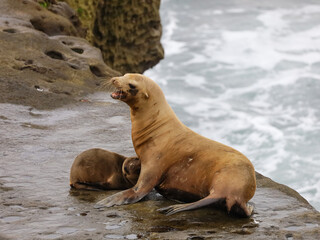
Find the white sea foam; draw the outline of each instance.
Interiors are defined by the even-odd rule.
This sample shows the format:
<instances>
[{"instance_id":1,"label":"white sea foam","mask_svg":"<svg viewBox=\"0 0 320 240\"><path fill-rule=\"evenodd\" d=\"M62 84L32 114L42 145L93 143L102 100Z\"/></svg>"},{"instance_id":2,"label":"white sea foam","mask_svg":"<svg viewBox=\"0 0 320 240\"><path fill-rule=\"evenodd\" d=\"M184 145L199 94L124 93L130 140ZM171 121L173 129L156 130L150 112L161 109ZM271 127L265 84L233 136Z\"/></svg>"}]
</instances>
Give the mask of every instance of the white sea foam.
<instances>
[{"instance_id":1,"label":"white sea foam","mask_svg":"<svg viewBox=\"0 0 320 240\"><path fill-rule=\"evenodd\" d=\"M178 54L182 51L185 45L185 43L180 41L173 40L172 36L178 27L177 24L177 19L174 12L170 11L168 13L168 17L169 23L167 26L166 32L163 34L162 41L163 44L166 52L166 56L175 55L173 54Z\"/></svg>"},{"instance_id":2,"label":"white sea foam","mask_svg":"<svg viewBox=\"0 0 320 240\"><path fill-rule=\"evenodd\" d=\"M185 82L189 85L194 87L198 87L200 88L202 87L205 82L206 84L206 79L202 76L197 75L193 74L187 74L185 77Z\"/></svg>"},{"instance_id":3,"label":"white sea foam","mask_svg":"<svg viewBox=\"0 0 320 240\"><path fill-rule=\"evenodd\" d=\"M213 61L219 61L231 64L236 68L246 68L254 66L270 70L279 62L283 59L295 61L302 61L310 64L320 60L319 50L320 38L319 39L320 26L315 26L304 31L292 31L290 27L290 19L286 18L298 16L306 12L310 12L311 8L313 13L317 12L320 13L319 7L314 7L307 6L299 10L284 10L280 9L267 11L256 17L263 25L252 31L221 31L221 43L217 44L216 38L213 44L206 45L203 54L211 56Z\"/></svg>"},{"instance_id":4,"label":"white sea foam","mask_svg":"<svg viewBox=\"0 0 320 240\"><path fill-rule=\"evenodd\" d=\"M289 13L289 11L287 10L282 9L278 9L276 10L266 11L257 17L257 20L261 21L266 28L271 30L274 31L282 31L289 30L289 27L288 22L283 19L283 16Z\"/></svg>"},{"instance_id":5,"label":"white sea foam","mask_svg":"<svg viewBox=\"0 0 320 240\"><path fill-rule=\"evenodd\" d=\"M295 188L315 206L320 210L320 108L320 70L320 5L308 4L308 0L302 4L296 1L292 4L266 3L266 8L262 2L250 1L247 6L242 2L228 5L221 1L208 1L201 5L189 0L182 4L191 6L186 10L180 7L177 1L166 1L162 4L161 11L163 22L164 36L163 41L166 54L166 58L146 74L158 82L162 87L169 102L182 120L186 120L190 128L208 137L235 147L247 155L253 162L257 170L276 180ZM189 18L191 12L198 17Z\"/></svg>"},{"instance_id":6,"label":"white sea foam","mask_svg":"<svg viewBox=\"0 0 320 240\"><path fill-rule=\"evenodd\" d=\"M231 13L242 13L246 11L244 9L236 8L234 9L230 9L226 12Z\"/></svg>"},{"instance_id":7,"label":"white sea foam","mask_svg":"<svg viewBox=\"0 0 320 240\"><path fill-rule=\"evenodd\" d=\"M203 54L193 53L192 52L193 57L189 60L182 63L182 65L188 65L193 64L206 62L207 60L207 56L206 58Z\"/></svg>"}]
</instances>

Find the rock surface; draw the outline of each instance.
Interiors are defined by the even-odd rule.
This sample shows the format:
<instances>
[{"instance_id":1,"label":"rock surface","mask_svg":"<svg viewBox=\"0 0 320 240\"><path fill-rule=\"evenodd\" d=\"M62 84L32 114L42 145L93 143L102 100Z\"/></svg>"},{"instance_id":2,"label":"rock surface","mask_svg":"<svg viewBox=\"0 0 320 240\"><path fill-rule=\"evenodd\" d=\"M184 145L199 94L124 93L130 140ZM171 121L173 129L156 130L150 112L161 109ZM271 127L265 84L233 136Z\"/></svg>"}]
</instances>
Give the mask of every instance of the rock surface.
<instances>
[{"instance_id":1,"label":"rock surface","mask_svg":"<svg viewBox=\"0 0 320 240\"><path fill-rule=\"evenodd\" d=\"M160 0L144 1L140 1L128 0L124 1L112 0L89 0L85 1L73 0L65 0L79 13L81 20L88 29L87 36L87 40L102 51L105 62L114 69L122 73L133 72L141 73L158 63L164 56L164 52L160 41L162 30L159 13Z\"/></svg>"},{"instance_id":2,"label":"rock surface","mask_svg":"<svg viewBox=\"0 0 320 240\"><path fill-rule=\"evenodd\" d=\"M255 207L254 215L246 220L229 216L223 211L211 208L206 208L165 216L156 210L174 203L153 192L143 201L135 204L99 210L94 208L94 203L116 191L97 192L69 190L69 173L73 160L81 151L94 147L100 147L129 156L134 154L130 134L129 110L127 106L110 99L109 94L101 93L87 97L87 101L50 111L38 110L23 106L8 104L0 104L0 137L2 154L0 160L0 238L19 239L210 239L318 239L320 232L320 214L315 210L295 191L283 185L278 184L257 173L258 188L251 202Z\"/></svg>"},{"instance_id":3,"label":"rock surface","mask_svg":"<svg viewBox=\"0 0 320 240\"><path fill-rule=\"evenodd\" d=\"M99 90L101 83L113 76L119 75L119 72L113 70L104 63L100 50L91 46L85 39L79 37L81 34L69 19L60 15L54 13L45 8L41 7L37 2L29 0L2 0L0 4L0 85L1 91L0 102L8 102L28 105L39 108L53 108L61 106L94 91ZM59 13L69 12L71 8L65 3L57 5L51 5L51 8L59 9Z\"/></svg>"}]
</instances>

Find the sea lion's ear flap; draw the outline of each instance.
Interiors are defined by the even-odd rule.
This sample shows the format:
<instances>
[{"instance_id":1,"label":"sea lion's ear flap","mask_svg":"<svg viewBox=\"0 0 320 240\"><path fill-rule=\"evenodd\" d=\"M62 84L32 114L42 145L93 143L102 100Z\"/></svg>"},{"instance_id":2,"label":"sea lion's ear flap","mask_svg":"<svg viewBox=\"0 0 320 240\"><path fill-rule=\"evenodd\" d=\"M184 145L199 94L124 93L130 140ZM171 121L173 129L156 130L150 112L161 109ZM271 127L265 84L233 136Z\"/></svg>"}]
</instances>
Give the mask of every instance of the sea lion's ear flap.
<instances>
[{"instance_id":1,"label":"sea lion's ear flap","mask_svg":"<svg viewBox=\"0 0 320 240\"><path fill-rule=\"evenodd\" d=\"M148 99L149 97L148 93L145 92L144 95L145 93L145 98Z\"/></svg>"}]
</instances>

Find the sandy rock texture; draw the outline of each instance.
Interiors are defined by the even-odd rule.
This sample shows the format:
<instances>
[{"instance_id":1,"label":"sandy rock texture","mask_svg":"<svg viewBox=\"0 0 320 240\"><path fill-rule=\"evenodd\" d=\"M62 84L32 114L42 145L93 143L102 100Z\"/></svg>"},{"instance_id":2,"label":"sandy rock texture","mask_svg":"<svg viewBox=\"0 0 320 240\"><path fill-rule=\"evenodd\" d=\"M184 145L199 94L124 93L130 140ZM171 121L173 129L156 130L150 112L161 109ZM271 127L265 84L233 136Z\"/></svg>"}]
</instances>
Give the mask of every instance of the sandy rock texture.
<instances>
[{"instance_id":1,"label":"sandy rock texture","mask_svg":"<svg viewBox=\"0 0 320 240\"><path fill-rule=\"evenodd\" d=\"M114 0L89 0L85 1L79 0L65 0L78 12L82 22L87 29L87 40L102 51L105 62L114 69L122 73L131 72L136 72L141 73L158 63L164 56L164 51L160 42L162 32L162 28L159 14L160 0L150 0L144 1L126 0L122 1Z\"/></svg>"},{"instance_id":2,"label":"sandy rock texture","mask_svg":"<svg viewBox=\"0 0 320 240\"><path fill-rule=\"evenodd\" d=\"M102 83L111 77L121 74L108 67L104 62L100 50L90 45L85 39L81 38L84 34L83 29L70 7L65 3L51 4L48 9L41 6L37 1L29 0L2 0L0 4L0 83L1 92L0 102L7 102L28 105L41 109L58 107L100 89Z\"/></svg>"}]
</instances>

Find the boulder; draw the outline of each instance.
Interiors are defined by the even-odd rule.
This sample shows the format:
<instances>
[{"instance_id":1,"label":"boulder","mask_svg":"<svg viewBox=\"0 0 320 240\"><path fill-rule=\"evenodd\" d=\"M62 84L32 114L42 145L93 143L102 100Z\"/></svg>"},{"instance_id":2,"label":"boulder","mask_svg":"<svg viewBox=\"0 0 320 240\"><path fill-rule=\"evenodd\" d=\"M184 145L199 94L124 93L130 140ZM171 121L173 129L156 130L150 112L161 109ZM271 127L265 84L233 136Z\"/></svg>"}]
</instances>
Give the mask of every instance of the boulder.
<instances>
[{"instance_id":1,"label":"boulder","mask_svg":"<svg viewBox=\"0 0 320 240\"><path fill-rule=\"evenodd\" d=\"M42 7L37 1L27 0L2 0L0 6L0 87L1 89L0 102L5 102L21 104L32 106L41 109L46 108L55 108L78 99L87 94L101 89L101 83L113 76L119 75L120 73L112 69L104 63L100 49L91 46L85 39L79 37L83 35L83 30L76 20L69 6L65 3L51 4L50 7L55 13L46 8ZM73 23L70 19L74 19Z\"/></svg>"},{"instance_id":2,"label":"boulder","mask_svg":"<svg viewBox=\"0 0 320 240\"><path fill-rule=\"evenodd\" d=\"M128 0L124 1L112 0L89 0L85 1L73 0L66 0L79 14L82 22L87 29L87 40L102 51L105 62L114 69L122 73L133 72L142 73L147 69L157 64L164 56L164 52L160 40L162 32L162 28L159 14L160 0L146 1L140 1Z\"/></svg>"}]
</instances>

